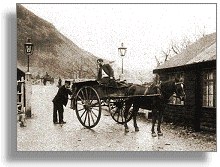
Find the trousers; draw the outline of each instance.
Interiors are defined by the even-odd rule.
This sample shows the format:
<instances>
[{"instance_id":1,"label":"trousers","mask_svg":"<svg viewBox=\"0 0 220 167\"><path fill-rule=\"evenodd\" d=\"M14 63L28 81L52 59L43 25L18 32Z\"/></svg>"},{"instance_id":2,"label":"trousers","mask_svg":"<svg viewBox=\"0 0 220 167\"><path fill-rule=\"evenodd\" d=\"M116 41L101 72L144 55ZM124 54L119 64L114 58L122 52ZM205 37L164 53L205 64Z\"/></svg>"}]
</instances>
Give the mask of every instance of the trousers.
<instances>
[{"instance_id":1,"label":"trousers","mask_svg":"<svg viewBox=\"0 0 220 167\"><path fill-rule=\"evenodd\" d=\"M116 79L111 79L108 77L103 77L103 79L102 77L100 81L103 85L104 84L111 87L117 88L117 84L115 80Z\"/></svg>"},{"instance_id":2,"label":"trousers","mask_svg":"<svg viewBox=\"0 0 220 167\"><path fill-rule=\"evenodd\" d=\"M53 122L63 122L63 111L64 113L63 105L60 103L53 102ZM57 113L58 113L59 121L58 121L57 117Z\"/></svg>"}]
</instances>

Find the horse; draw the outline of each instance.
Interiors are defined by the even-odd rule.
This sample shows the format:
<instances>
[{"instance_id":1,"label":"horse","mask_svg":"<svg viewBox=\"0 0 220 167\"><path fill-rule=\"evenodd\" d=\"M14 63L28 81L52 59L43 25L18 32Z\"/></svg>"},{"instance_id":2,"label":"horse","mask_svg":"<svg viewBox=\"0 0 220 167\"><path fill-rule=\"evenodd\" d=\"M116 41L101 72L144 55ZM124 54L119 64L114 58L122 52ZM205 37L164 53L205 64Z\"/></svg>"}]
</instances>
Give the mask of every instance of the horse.
<instances>
[{"instance_id":1,"label":"horse","mask_svg":"<svg viewBox=\"0 0 220 167\"><path fill-rule=\"evenodd\" d=\"M175 80L170 80L159 83L161 84L156 84L154 83L148 87L140 85L136 85L134 84L128 88L126 94L129 98L125 101L125 106L124 117L127 121L128 112L132 105L133 103L133 108L132 112L133 120L135 131L139 131L139 126L138 128L136 118L139 108L145 109L152 110L152 127L151 132L153 137L156 137L156 134L154 130L154 127L156 123L156 120L158 120L157 129L158 136L162 136L163 134L160 129L164 108L165 110L165 106L169 101L170 97L175 93L177 98L180 98L181 101L185 99L186 97L184 89L184 83L179 81L179 79L173 79ZM129 129L126 121L125 121L124 125L125 129L125 132L129 132Z\"/></svg>"},{"instance_id":2,"label":"horse","mask_svg":"<svg viewBox=\"0 0 220 167\"><path fill-rule=\"evenodd\" d=\"M43 79L43 83L45 86L47 81L51 83L49 84L53 84L54 82L54 78L48 75L49 76L44 76Z\"/></svg>"}]
</instances>

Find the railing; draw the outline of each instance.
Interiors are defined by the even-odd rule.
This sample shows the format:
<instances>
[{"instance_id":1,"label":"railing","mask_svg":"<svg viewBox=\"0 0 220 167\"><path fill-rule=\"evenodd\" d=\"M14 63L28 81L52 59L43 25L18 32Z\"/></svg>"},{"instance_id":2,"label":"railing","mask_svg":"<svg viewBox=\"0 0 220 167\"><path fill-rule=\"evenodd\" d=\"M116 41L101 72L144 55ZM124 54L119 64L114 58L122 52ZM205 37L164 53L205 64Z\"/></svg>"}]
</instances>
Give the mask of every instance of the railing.
<instances>
[{"instance_id":1,"label":"railing","mask_svg":"<svg viewBox=\"0 0 220 167\"><path fill-rule=\"evenodd\" d=\"M25 108L25 85L24 87L25 82L23 77L22 76L21 80L17 81L17 112L19 113L24 112Z\"/></svg>"},{"instance_id":2,"label":"railing","mask_svg":"<svg viewBox=\"0 0 220 167\"><path fill-rule=\"evenodd\" d=\"M20 126L26 126L25 119L25 82L23 76L20 81L19 79L17 82L17 109L18 121L20 122Z\"/></svg>"}]
</instances>

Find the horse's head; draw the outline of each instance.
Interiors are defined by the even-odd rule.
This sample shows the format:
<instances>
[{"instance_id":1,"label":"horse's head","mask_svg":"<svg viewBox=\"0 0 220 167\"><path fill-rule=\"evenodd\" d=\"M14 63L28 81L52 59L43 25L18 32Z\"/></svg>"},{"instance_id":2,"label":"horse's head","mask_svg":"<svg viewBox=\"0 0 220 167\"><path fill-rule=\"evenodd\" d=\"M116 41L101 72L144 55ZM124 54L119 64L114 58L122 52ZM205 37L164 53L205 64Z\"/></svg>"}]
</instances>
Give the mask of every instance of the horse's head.
<instances>
[{"instance_id":1,"label":"horse's head","mask_svg":"<svg viewBox=\"0 0 220 167\"><path fill-rule=\"evenodd\" d=\"M185 91L184 90L185 86L183 82L175 82L175 90L176 96L178 99L179 97L181 101L184 101L186 97Z\"/></svg>"}]
</instances>

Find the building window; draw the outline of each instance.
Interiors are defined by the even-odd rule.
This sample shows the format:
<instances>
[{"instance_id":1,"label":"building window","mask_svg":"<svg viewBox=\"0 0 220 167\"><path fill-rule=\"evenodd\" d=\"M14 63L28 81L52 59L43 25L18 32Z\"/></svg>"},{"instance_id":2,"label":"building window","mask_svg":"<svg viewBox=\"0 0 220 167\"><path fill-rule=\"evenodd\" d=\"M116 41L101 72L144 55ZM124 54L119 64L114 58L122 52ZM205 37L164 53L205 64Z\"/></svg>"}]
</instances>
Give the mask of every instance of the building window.
<instances>
[{"instance_id":1,"label":"building window","mask_svg":"<svg viewBox=\"0 0 220 167\"><path fill-rule=\"evenodd\" d=\"M181 101L180 98L177 98L175 93L174 92L173 96L170 97L170 101L169 104L178 105L184 105L184 101ZM182 72L177 72L179 73L175 73L169 74L169 79L173 79L178 78L180 79L180 81L184 82L184 73Z\"/></svg>"},{"instance_id":2,"label":"building window","mask_svg":"<svg viewBox=\"0 0 220 167\"><path fill-rule=\"evenodd\" d=\"M206 107L216 107L216 70L210 70L212 71L208 71L204 72L203 77L203 106Z\"/></svg>"}]
</instances>

